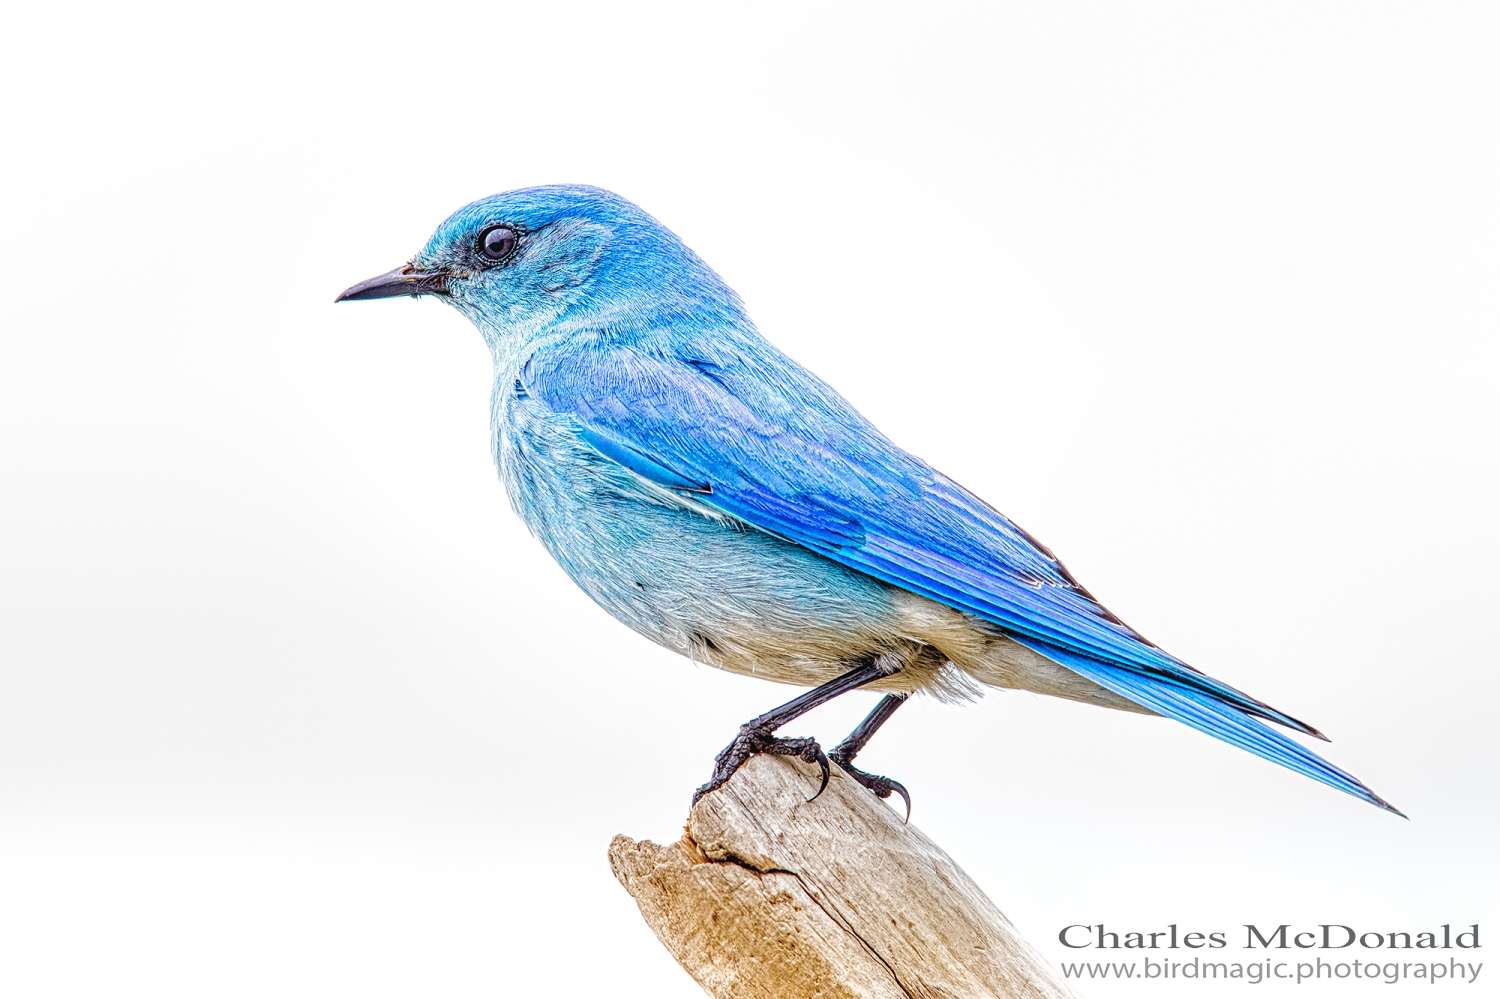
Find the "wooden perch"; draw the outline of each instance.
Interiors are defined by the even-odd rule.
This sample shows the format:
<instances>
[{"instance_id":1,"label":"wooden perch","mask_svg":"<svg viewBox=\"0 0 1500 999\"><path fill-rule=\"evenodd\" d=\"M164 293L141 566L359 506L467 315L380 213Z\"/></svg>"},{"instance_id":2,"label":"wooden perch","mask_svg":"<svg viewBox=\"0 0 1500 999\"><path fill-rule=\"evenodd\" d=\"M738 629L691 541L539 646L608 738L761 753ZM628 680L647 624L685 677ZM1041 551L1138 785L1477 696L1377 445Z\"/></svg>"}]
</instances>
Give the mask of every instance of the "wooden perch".
<instances>
[{"instance_id":1,"label":"wooden perch","mask_svg":"<svg viewBox=\"0 0 1500 999\"><path fill-rule=\"evenodd\" d=\"M608 850L612 869L668 951L710 995L720 999L974 999L1074 996L978 887L939 847L835 767L828 789L813 802L806 801L817 788L817 767L784 757L755 756L720 790L704 797L692 810L683 838L669 848L617 835Z\"/></svg>"}]
</instances>

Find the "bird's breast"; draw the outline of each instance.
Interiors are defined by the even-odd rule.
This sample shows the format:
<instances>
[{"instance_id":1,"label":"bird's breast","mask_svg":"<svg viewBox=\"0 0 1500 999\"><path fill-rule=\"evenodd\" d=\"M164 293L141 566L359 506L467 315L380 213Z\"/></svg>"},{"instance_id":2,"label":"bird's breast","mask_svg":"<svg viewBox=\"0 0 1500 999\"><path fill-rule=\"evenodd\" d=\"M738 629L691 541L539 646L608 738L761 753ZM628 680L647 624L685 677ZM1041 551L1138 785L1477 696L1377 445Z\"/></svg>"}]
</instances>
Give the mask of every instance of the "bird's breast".
<instances>
[{"instance_id":1,"label":"bird's breast","mask_svg":"<svg viewBox=\"0 0 1500 999\"><path fill-rule=\"evenodd\" d=\"M698 506L691 496L676 496L603 457L582 440L573 424L511 385L495 399L494 455L512 506L574 582L613 616L661 645L715 666L792 683L814 684L844 671L852 660L899 645L891 587L789 542Z\"/></svg>"}]
</instances>

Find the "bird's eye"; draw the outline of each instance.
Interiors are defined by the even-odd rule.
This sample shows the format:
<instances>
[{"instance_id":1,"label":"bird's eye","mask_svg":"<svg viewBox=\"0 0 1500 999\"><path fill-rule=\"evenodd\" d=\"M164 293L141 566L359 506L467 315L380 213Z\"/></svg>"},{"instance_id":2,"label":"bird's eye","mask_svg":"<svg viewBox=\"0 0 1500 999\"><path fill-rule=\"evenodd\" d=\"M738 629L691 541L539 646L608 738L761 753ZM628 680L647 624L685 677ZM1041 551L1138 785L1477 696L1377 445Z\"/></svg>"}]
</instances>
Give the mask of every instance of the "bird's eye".
<instances>
[{"instance_id":1,"label":"bird's eye","mask_svg":"<svg viewBox=\"0 0 1500 999\"><path fill-rule=\"evenodd\" d=\"M480 238L480 246L482 254L490 260L501 261L508 257L514 250L517 238L516 233L513 229L505 226L495 226L484 231Z\"/></svg>"}]
</instances>

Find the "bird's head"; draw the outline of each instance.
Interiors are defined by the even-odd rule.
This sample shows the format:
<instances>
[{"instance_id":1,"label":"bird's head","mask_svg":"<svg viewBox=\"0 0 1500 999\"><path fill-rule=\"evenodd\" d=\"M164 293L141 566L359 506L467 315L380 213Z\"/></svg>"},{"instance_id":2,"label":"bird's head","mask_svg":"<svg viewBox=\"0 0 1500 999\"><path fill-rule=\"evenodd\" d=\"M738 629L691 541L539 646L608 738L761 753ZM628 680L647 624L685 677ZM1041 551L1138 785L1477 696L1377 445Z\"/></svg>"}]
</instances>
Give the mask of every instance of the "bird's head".
<instances>
[{"instance_id":1,"label":"bird's head","mask_svg":"<svg viewBox=\"0 0 1500 999\"><path fill-rule=\"evenodd\" d=\"M623 329L688 315L699 321L744 321L739 300L714 272L666 228L629 201L601 188L560 185L522 189L492 196L459 209L439 226L422 250L405 265L347 289L336 301L424 295L439 296L469 317L491 341L542 331L559 323Z\"/></svg>"}]
</instances>

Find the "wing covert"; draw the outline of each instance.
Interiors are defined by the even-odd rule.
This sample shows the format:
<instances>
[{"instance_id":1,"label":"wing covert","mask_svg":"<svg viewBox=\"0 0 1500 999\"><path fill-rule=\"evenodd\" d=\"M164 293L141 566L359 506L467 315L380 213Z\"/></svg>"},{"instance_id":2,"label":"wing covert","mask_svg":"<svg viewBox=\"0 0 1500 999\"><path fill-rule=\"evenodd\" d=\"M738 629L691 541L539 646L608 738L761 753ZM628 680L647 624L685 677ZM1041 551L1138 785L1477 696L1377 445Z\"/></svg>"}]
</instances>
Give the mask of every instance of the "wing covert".
<instances>
[{"instance_id":1,"label":"wing covert","mask_svg":"<svg viewBox=\"0 0 1500 999\"><path fill-rule=\"evenodd\" d=\"M664 346L594 343L583 348L547 347L533 354L521 370L527 392L550 408L575 418L582 434L601 454L659 485L696 492L698 502L862 572L990 621L1016 637L1179 688L1202 692L1247 712L1310 734L1314 729L1196 670L1138 636L1075 583L1055 557L1002 514L884 437L833 390L789 359L719 348L712 356L683 359Z\"/></svg>"}]
</instances>

